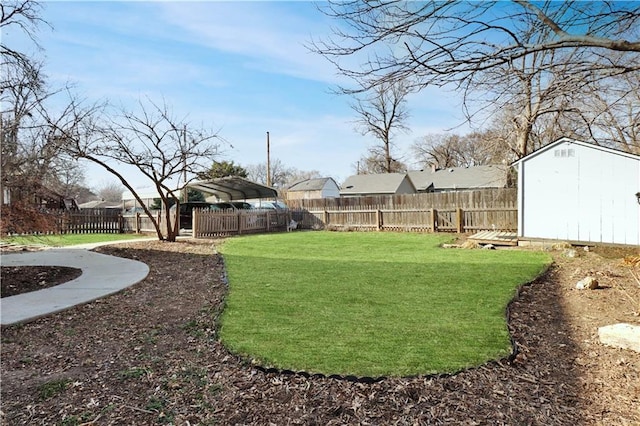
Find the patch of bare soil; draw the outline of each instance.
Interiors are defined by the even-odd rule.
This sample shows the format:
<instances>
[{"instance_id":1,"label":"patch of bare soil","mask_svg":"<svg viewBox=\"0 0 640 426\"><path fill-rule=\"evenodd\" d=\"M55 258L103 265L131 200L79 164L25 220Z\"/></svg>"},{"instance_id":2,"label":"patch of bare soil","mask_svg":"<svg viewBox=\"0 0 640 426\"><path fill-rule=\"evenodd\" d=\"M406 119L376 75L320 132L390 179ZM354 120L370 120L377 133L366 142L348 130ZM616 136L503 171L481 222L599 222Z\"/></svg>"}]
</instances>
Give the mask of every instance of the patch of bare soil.
<instances>
[{"instance_id":1,"label":"patch of bare soil","mask_svg":"<svg viewBox=\"0 0 640 426\"><path fill-rule=\"evenodd\" d=\"M59 266L19 266L17 267L0 267L0 293L1 297L7 297L23 293L35 291L54 286L70 281L78 277L82 274L82 269Z\"/></svg>"},{"instance_id":2,"label":"patch of bare soil","mask_svg":"<svg viewBox=\"0 0 640 426\"><path fill-rule=\"evenodd\" d=\"M320 424L327 425L362 424L389 425L440 424L619 425L640 424L640 353L604 347L597 340L597 327L621 321L639 324L640 285L619 258L606 258L591 251L573 259L554 252L555 263L545 276L523 287L509 309L509 326L519 353L512 362L501 360L448 376L389 378L369 384L322 377L262 372L249 362L228 352L217 339L216 325L227 292L222 262L210 241L172 243L142 242L102 247L97 251L144 261L152 271L144 281L116 295L26 324L2 329L2 424L132 424L141 425L164 424ZM591 291L575 291L575 283L587 273L596 276L603 288Z\"/></svg>"}]
</instances>

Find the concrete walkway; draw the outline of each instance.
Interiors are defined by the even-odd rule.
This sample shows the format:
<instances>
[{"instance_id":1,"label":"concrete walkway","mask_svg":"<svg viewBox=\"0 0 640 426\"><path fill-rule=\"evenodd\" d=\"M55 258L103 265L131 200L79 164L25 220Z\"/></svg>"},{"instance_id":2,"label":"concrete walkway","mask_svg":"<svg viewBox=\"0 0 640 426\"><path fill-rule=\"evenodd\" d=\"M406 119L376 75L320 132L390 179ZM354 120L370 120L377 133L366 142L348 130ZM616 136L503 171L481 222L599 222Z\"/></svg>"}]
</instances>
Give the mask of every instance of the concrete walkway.
<instances>
[{"instance_id":1,"label":"concrete walkway","mask_svg":"<svg viewBox=\"0 0 640 426\"><path fill-rule=\"evenodd\" d=\"M33 252L4 254L0 256L0 265L5 266L63 266L82 269L82 274L74 280L53 287L0 299L0 325L7 325L28 322L49 314L62 311L77 305L86 303L120 291L143 280L149 274L149 267L142 262L91 252L87 250L103 244L89 244L70 248L50 249Z\"/></svg>"}]
</instances>

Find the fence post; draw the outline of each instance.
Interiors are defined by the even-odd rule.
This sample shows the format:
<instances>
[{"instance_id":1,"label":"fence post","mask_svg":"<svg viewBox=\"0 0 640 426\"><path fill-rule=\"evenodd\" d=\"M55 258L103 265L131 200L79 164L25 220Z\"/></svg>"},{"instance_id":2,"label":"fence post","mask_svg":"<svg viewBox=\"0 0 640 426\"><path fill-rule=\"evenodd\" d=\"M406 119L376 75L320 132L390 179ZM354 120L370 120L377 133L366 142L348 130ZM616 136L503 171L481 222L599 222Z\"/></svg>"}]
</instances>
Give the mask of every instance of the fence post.
<instances>
[{"instance_id":1,"label":"fence post","mask_svg":"<svg viewBox=\"0 0 640 426\"><path fill-rule=\"evenodd\" d=\"M323 218L324 226L326 227L329 223L329 215L327 209L323 210Z\"/></svg>"},{"instance_id":2,"label":"fence post","mask_svg":"<svg viewBox=\"0 0 640 426\"><path fill-rule=\"evenodd\" d=\"M430 211L430 216L431 220L430 227L433 233L434 231L434 234L437 230L437 211L433 208L431 208Z\"/></svg>"},{"instance_id":3,"label":"fence post","mask_svg":"<svg viewBox=\"0 0 640 426\"><path fill-rule=\"evenodd\" d=\"M199 222L200 210L197 208L195 208L191 211L193 212L192 217L192 237L196 239L199 234L198 224ZM177 220L179 221L179 215ZM180 227L178 224L178 228Z\"/></svg>"},{"instance_id":4,"label":"fence post","mask_svg":"<svg viewBox=\"0 0 640 426\"><path fill-rule=\"evenodd\" d=\"M464 219L463 212L462 208L457 208L456 210L457 228L457 232L459 233L463 233L464 231L464 225L463 221Z\"/></svg>"},{"instance_id":5,"label":"fence post","mask_svg":"<svg viewBox=\"0 0 640 426\"><path fill-rule=\"evenodd\" d=\"M376 212L376 228L379 232L382 228L382 222L381 224L382 218L382 214L380 209L377 209Z\"/></svg>"},{"instance_id":6,"label":"fence post","mask_svg":"<svg viewBox=\"0 0 640 426\"><path fill-rule=\"evenodd\" d=\"M238 211L237 215L238 221L238 235L242 234L242 215L241 211Z\"/></svg>"}]
</instances>

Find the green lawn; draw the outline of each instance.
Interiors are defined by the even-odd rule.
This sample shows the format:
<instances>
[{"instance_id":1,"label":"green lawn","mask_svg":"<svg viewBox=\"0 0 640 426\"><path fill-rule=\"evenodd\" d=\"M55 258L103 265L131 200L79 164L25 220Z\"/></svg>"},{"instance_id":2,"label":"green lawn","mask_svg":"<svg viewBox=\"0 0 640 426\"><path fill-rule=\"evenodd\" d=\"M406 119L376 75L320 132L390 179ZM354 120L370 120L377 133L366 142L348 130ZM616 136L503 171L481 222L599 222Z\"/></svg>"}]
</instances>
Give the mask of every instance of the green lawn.
<instances>
[{"instance_id":1,"label":"green lawn","mask_svg":"<svg viewBox=\"0 0 640 426\"><path fill-rule=\"evenodd\" d=\"M221 324L221 336L227 347L236 352L251 357L268 366L326 374L350 374L362 376L398 376L454 371L505 356L511 351L505 316L505 308L519 284L530 281L544 270L552 259L542 252L440 249L438 245L450 239L446 236L428 234L384 233L295 232L233 238L225 242L222 248L230 283L230 291Z\"/></svg>"},{"instance_id":2,"label":"green lawn","mask_svg":"<svg viewBox=\"0 0 640 426\"><path fill-rule=\"evenodd\" d=\"M126 240L144 238L149 236L137 234L69 234L57 235L43 235L8 237L2 237L1 242L27 245L32 244L37 244L56 247L93 243Z\"/></svg>"}]
</instances>

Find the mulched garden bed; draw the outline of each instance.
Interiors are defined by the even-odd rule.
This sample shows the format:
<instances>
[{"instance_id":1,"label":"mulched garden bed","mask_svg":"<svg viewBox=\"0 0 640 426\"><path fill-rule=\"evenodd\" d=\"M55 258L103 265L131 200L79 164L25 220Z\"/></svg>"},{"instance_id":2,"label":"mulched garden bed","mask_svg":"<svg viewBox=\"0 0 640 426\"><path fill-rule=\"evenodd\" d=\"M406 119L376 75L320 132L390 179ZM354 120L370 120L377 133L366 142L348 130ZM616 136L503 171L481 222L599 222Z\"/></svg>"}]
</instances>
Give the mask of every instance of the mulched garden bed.
<instances>
[{"instance_id":1,"label":"mulched garden bed","mask_svg":"<svg viewBox=\"0 0 640 426\"><path fill-rule=\"evenodd\" d=\"M333 425L356 424L557 425L640 424L640 354L604 347L597 342L597 326L620 320L638 323L637 312L629 297L640 300L640 290L618 261L587 252L571 259L555 253L556 263L543 277L523 287L510 309L509 327L520 352L513 362L497 361L450 376L390 378L371 384L293 374L264 373L249 361L230 353L217 339L216 322L222 310L227 289L222 262L210 240L178 243L140 242L99 248L99 252L139 260L150 265L150 275L142 282L118 294L20 326L5 327L2 331L2 424L139 424L252 424L261 425L312 424ZM573 288L584 273L598 274L606 289L580 293Z\"/></svg>"},{"instance_id":2,"label":"mulched garden bed","mask_svg":"<svg viewBox=\"0 0 640 426\"><path fill-rule=\"evenodd\" d=\"M1 287L0 291L1 297L7 297L23 293L40 290L70 281L80 276L82 273L81 269L68 267L56 266L26 266L6 267L4 266L0 268L0 283Z\"/></svg>"}]
</instances>

